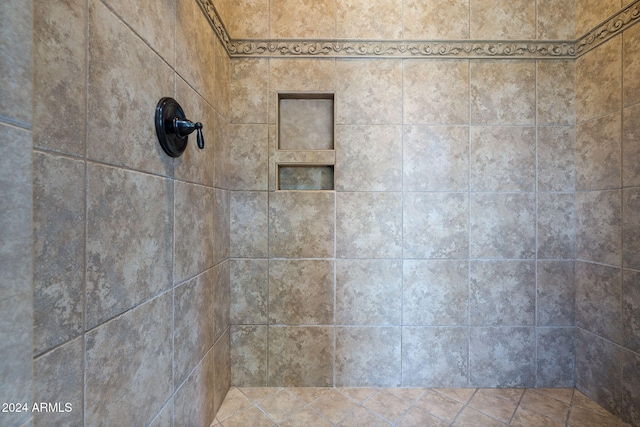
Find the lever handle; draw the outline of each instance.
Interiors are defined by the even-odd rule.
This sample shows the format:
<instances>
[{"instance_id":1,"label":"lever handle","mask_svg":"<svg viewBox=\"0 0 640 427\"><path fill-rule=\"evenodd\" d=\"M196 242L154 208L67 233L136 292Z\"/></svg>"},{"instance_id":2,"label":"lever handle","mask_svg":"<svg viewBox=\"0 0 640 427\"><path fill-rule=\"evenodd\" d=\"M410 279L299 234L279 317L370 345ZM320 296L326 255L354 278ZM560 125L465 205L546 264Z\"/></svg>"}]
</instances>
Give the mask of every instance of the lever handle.
<instances>
[{"instance_id":1,"label":"lever handle","mask_svg":"<svg viewBox=\"0 0 640 427\"><path fill-rule=\"evenodd\" d=\"M202 132L203 125L199 122L195 123L187 119L183 119L179 117L173 117L173 125L175 133L179 136L184 137L190 134L195 130L197 131L197 143L199 148L202 149L204 148L204 140Z\"/></svg>"},{"instance_id":2,"label":"lever handle","mask_svg":"<svg viewBox=\"0 0 640 427\"><path fill-rule=\"evenodd\" d=\"M197 132L197 142L198 146L200 149L204 149L204 140L202 131L202 127L201 123L198 122L197 125L199 124L201 126L197 127L196 126Z\"/></svg>"}]
</instances>

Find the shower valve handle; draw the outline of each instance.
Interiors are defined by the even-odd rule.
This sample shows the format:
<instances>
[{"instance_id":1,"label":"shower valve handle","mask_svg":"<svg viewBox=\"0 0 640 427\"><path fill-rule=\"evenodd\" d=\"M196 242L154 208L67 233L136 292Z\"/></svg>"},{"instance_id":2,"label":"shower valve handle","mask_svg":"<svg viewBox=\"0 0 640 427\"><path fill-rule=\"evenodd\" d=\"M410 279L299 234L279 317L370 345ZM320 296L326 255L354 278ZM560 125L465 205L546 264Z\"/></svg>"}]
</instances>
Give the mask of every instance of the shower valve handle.
<instances>
[{"instance_id":1,"label":"shower valve handle","mask_svg":"<svg viewBox=\"0 0 640 427\"><path fill-rule=\"evenodd\" d=\"M178 117L173 117L173 126L175 133L181 137L189 136L195 129L197 132L197 143L199 148L202 149L204 148L204 140L202 132L203 125L199 122L195 123L185 118L185 119Z\"/></svg>"}]
</instances>

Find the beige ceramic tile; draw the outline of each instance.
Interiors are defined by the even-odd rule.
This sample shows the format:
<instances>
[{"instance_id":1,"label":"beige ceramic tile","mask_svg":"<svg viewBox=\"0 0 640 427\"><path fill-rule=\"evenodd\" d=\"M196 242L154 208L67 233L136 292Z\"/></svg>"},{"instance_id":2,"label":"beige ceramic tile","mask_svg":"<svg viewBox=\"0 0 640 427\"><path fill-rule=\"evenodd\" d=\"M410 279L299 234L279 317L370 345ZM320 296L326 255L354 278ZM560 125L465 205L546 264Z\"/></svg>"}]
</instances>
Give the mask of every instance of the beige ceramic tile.
<instances>
[{"instance_id":1,"label":"beige ceramic tile","mask_svg":"<svg viewBox=\"0 0 640 427\"><path fill-rule=\"evenodd\" d=\"M623 204L623 216L624 220L623 225L623 264L626 268L630 268L640 270L640 189L637 188L633 189L624 189L622 202Z\"/></svg>"},{"instance_id":2,"label":"beige ceramic tile","mask_svg":"<svg viewBox=\"0 0 640 427\"><path fill-rule=\"evenodd\" d=\"M335 389L356 402L360 403L369 398L379 390L375 388L357 387L352 388L348 387L341 387Z\"/></svg>"},{"instance_id":3,"label":"beige ceramic tile","mask_svg":"<svg viewBox=\"0 0 640 427\"><path fill-rule=\"evenodd\" d=\"M337 423L349 413L356 409L357 405L351 400L334 389L332 389L311 403L311 406L328 420L333 423Z\"/></svg>"},{"instance_id":4,"label":"beige ceramic tile","mask_svg":"<svg viewBox=\"0 0 640 427\"><path fill-rule=\"evenodd\" d=\"M576 189L581 190L589 190L615 188L620 186L621 174L621 113L614 113L604 117L578 125L576 132Z\"/></svg>"},{"instance_id":5,"label":"beige ceramic tile","mask_svg":"<svg viewBox=\"0 0 640 427\"><path fill-rule=\"evenodd\" d=\"M429 389L421 388L414 388L404 387L402 388L388 388L388 391L410 403L414 402L425 393Z\"/></svg>"},{"instance_id":6,"label":"beige ceramic tile","mask_svg":"<svg viewBox=\"0 0 640 427\"><path fill-rule=\"evenodd\" d=\"M621 266L621 229L622 225L621 194L619 190L578 193L576 197L576 211L577 215L576 232L576 257L579 259Z\"/></svg>"},{"instance_id":7,"label":"beige ceramic tile","mask_svg":"<svg viewBox=\"0 0 640 427\"><path fill-rule=\"evenodd\" d=\"M467 124L469 120L469 110L468 106L469 94L469 66L468 61L438 61L406 60L404 64L403 104L404 124Z\"/></svg>"},{"instance_id":8,"label":"beige ceramic tile","mask_svg":"<svg viewBox=\"0 0 640 427\"><path fill-rule=\"evenodd\" d=\"M484 389L480 389L474 396L469 403L469 407L473 408L483 413L508 424L517 407L517 402L513 402L500 398L495 394L491 393Z\"/></svg>"},{"instance_id":9,"label":"beige ceramic tile","mask_svg":"<svg viewBox=\"0 0 640 427\"><path fill-rule=\"evenodd\" d=\"M640 186L640 104L636 106L625 108L623 114L622 147L623 187L636 186Z\"/></svg>"},{"instance_id":10,"label":"beige ceramic tile","mask_svg":"<svg viewBox=\"0 0 640 427\"><path fill-rule=\"evenodd\" d=\"M251 401L255 403L259 402L267 397L280 391L283 387L259 387L240 387L239 390Z\"/></svg>"},{"instance_id":11,"label":"beige ceramic tile","mask_svg":"<svg viewBox=\"0 0 640 427\"><path fill-rule=\"evenodd\" d=\"M214 155L214 186L218 188L229 189L230 164L230 142L232 138L229 122L222 117L219 113L216 113L215 126Z\"/></svg>"},{"instance_id":12,"label":"beige ceramic tile","mask_svg":"<svg viewBox=\"0 0 640 427\"><path fill-rule=\"evenodd\" d=\"M379 415L383 418L391 422L396 422L407 410L410 406L410 403L398 397L383 389L376 394L371 398L364 402L363 406Z\"/></svg>"},{"instance_id":13,"label":"beige ceramic tile","mask_svg":"<svg viewBox=\"0 0 640 427\"><path fill-rule=\"evenodd\" d=\"M258 403L257 406L263 410L275 421L279 423L303 409L306 403L301 400L292 392L285 388L280 391L269 396Z\"/></svg>"},{"instance_id":14,"label":"beige ceramic tile","mask_svg":"<svg viewBox=\"0 0 640 427\"><path fill-rule=\"evenodd\" d=\"M216 418L221 421L223 421L228 418L237 413L251 406L252 402L248 400L246 396L242 393L240 389L232 388L227 394L225 399L223 403L220 407L216 415Z\"/></svg>"},{"instance_id":15,"label":"beige ceramic tile","mask_svg":"<svg viewBox=\"0 0 640 427\"><path fill-rule=\"evenodd\" d=\"M622 49L621 36L618 36L576 60L576 119L579 123L620 110L622 96ZM608 76L604 80L602 76Z\"/></svg>"},{"instance_id":16,"label":"beige ceramic tile","mask_svg":"<svg viewBox=\"0 0 640 427\"><path fill-rule=\"evenodd\" d=\"M336 37L340 39L378 39L395 40L402 39L402 0L336 0Z\"/></svg>"},{"instance_id":17,"label":"beige ceramic tile","mask_svg":"<svg viewBox=\"0 0 640 427\"><path fill-rule=\"evenodd\" d=\"M330 423L310 407L307 407L302 410L278 425L282 427L296 427L300 426L313 427L331 427L332 424Z\"/></svg>"},{"instance_id":18,"label":"beige ceramic tile","mask_svg":"<svg viewBox=\"0 0 640 427\"><path fill-rule=\"evenodd\" d=\"M341 427L391 427L390 423L372 412L362 407L358 407L344 418L338 425Z\"/></svg>"},{"instance_id":19,"label":"beige ceramic tile","mask_svg":"<svg viewBox=\"0 0 640 427\"><path fill-rule=\"evenodd\" d=\"M537 229L537 258L562 259L570 259L575 257L575 195L571 194L546 193L538 194Z\"/></svg>"},{"instance_id":20,"label":"beige ceramic tile","mask_svg":"<svg viewBox=\"0 0 640 427\"><path fill-rule=\"evenodd\" d=\"M449 425L449 424L433 416L416 406L412 406L406 413L396 424L399 427L427 426L434 427L445 427Z\"/></svg>"},{"instance_id":21,"label":"beige ceramic tile","mask_svg":"<svg viewBox=\"0 0 640 427\"><path fill-rule=\"evenodd\" d=\"M284 98L279 100L278 113L278 124L279 128L278 141L278 148L282 150L330 150L334 148L334 99L312 99Z\"/></svg>"},{"instance_id":22,"label":"beige ceramic tile","mask_svg":"<svg viewBox=\"0 0 640 427\"><path fill-rule=\"evenodd\" d=\"M456 419L452 426L457 427L475 427L479 426L488 427L503 427L506 425L499 421L473 409L469 407L465 407L461 413Z\"/></svg>"},{"instance_id":23,"label":"beige ceramic tile","mask_svg":"<svg viewBox=\"0 0 640 427\"><path fill-rule=\"evenodd\" d=\"M268 125L264 124L252 125L244 124L242 125L231 125L230 157L229 184L231 190L268 190Z\"/></svg>"},{"instance_id":24,"label":"beige ceramic tile","mask_svg":"<svg viewBox=\"0 0 640 427\"><path fill-rule=\"evenodd\" d=\"M203 95L214 107L218 113L222 115L227 121L230 121L230 87L231 71L230 58L220 39L216 35L212 34L214 41L215 65L214 73L208 72L209 79L214 78L213 82L209 81L209 86L213 88L213 99L209 98L205 95Z\"/></svg>"},{"instance_id":25,"label":"beige ceramic tile","mask_svg":"<svg viewBox=\"0 0 640 427\"><path fill-rule=\"evenodd\" d=\"M525 409L521 405L517 410L510 425L514 427L526 427L530 426L543 427L564 427L566 422L547 417L544 414Z\"/></svg>"},{"instance_id":26,"label":"beige ceramic tile","mask_svg":"<svg viewBox=\"0 0 640 427\"><path fill-rule=\"evenodd\" d=\"M571 405L573 399L574 389L572 388L538 388L531 390L534 392L560 401Z\"/></svg>"},{"instance_id":27,"label":"beige ceramic tile","mask_svg":"<svg viewBox=\"0 0 640 427\"><path fill-rule=\"evenodd\" d=\"M266 386L267 382L267 326L263 325L232 325L230 332L230 344L231 348L230 355L231 371L232 383L237 386L242 386L246 384L258 386Z\"/></svg>"},{"instance_id":28,"label":"beige ceramic tile","mask_svg":"<svg viewBox=\"0 0 640 427\"><path fill-rule=\"evenodd\" d=\"M567 418L569 411L569 404L554 399L535 392L531 390L527 390L520 402L520 407L529 411L535 412L549 418L554 419L557 423L562 424Z\"/></svg>"},{"instance_id":29,"label":"beige ceramic tile","mask_svg":"<svg viewBox=\"0 0 640 427\"><path fill-rule=\"evenodd\" d=\"M210 363L213 365L213 377L206 382L209 389L213 383L213 397L214 411L218 410L222 404L227 393L231 386L230 333L228 327L223 334L218 338L214 345L212 350L205 356L212 359ZM206 358L202 363L207 363Z\"/></svg>"},{"instance_id":30,"label":"beige ceramic tile","mask_svg":"<svg viewBox=\"0 0 640 427\"><path fill-rule=\"evenodd\" d=\"M576 0L576 32L575 37L581 37L620 9L620 0Z\"/></svg>"},{"instance_id":31,"label":"beige ceramic tile","mask_svg":"<svg viewBox=\"0 0 640 427\"><path fill-rule=\"evenodd\" d=\"M464 404L466 404L476 392L476 389L472 388L434 388L434 391L452 398Z\"/></svg>"},{"instance_id":32,"label":"beige ceramic tile","mask_svg":"<svg viewBox=\"0 0 640 427\"><path fill-rule=\"evenodd\" d=\"M240 258L265 258L268 254L268 192L231 192L230 197L230 256Z\"/></svg>"},{"instance_id":33,"label":"beige ceramic tile","mask_svg":"<svg viewBox=\"0 0 640 427\"><path fill-rule=\"evenodd\" d=\"M277 39L303 39L307 38L316 39L330 39L335 37L336 24L335 26L336 16L335 1L331 0L308 0L301 2L293 0L270 0L270 37Z\"/></svg>"},{"instance_id":34,"label":"beige ceramic tile","mask_svg":"<svg viewBox=\"0 0 640 427\"><path fill-rule=\"evenodd\" d=\"M269 59L234 59L230 64L230 103L231 119L232 123L268 123L268 109Z\"/></svg>"},{"instance_id":35,"label":"beige ceramic tile","mask_svg":"<svg viewBox=\"0 0 640 427\"><path fill-rule=\"evenodd\" d=\"M471 124L517 125L535 125L535 93L536 79L535 64L531 62L519 61L498 61L487 60L483 61L471 61L470 76L471 108Z\"/></svg>"},{"instance_id":36,"label":"beige ceramic tile","mask_svg":"<svg viewBox=\"0 0 640 427\"><path fill-rule=\"evenodd\" d=\"M625 424L620 420L585 410L579 407L576 407L572 409L568 425L570 427L625 427Z\"/></svg>"},{"instance_id":37,"label":"beige ceramic tile","mask_svg":"<svg viewBox=\"0 0 640 427\"><path fill-rule=\"evenodd\" d=\"M623 79L624 85L623 89L624 101L624 105L628 106L636 104L640 101L640 41L640 27L635 26L625 31L623 35Z\"/></svg>"},{"instance_id":38,"label":"beige ceramic tile","mask_svg":"<svg viewBox=\"0 0 640 427\"><path fill-rule=\"evenodd\" d=\"M518 388L491 388L489 389L484 389L484 392L495 395L502 398L510 401L516 404L520 401L522 396L526 389Z\"/></svg>"},{"instance_id":39,"label":"beige ceramic tile","mask_svg":"<svg viewBox=\"0 0 640 427\"><path fill-rule=\"evenodd\" d=\"M224 427L245 427L249 426L256 427L271 427L277 424L262 411L253 405L235 416L222 421Z\"/></svg>"},{"instance_id":40,"label":"beige ceramic tile","mask_svg":"<svg viewBox=\"0 0 640 427\"><path fill-rule=\"evenodd\" d=\"M575 121L575 61L539 61L537 65L537 123L540 125L573 125Z\"/></svg>"},{"instance_id":41,"label":"beige ceramic tile","mask_svg":"<svg viewBox=\"0 0 640 427\"><path fill-rule=\"evenodd\" d=\"M232 39L265 39L269 38L269 0L234 0L228 2L229 16L233 18L224 20L224 23Z\"/></svg>"},{"instance_id":42,"label":"beige ceramic tile","mask_svg":"<svg viewBox=\"0 0 640 427\"><path fill-rule=\"evenodd\" d=\"M554 40L571 40L575 39L576 7L575 2L569 2L562 0L537 0L537 39Z\"/></svg>"},{"instance_id":43,"label":"beige ceramic tile","mask_svg":"<svg viewBox=\"0 0 640 427\"><path fill-rule=\"evenodd\" d=\"M214 413L215 397L215 387L209 386L214 382L215 376L214 367L213 352L208 352L206 356L195 368L186 380L175 393L173 400L174 404L174 427L185 427L197 425L207 425L211 424Z\"/></svg>"},{"instance_id":44,"label":"beige ceramic tile","mask_svg":"<svg viewBox=\"0 0 640 427\"><path fill-rule=\"evenodd\" d=\"M545 261L539 260L537 266L537 324L540 326L563 325L567 326L575 324L574 316L575 308L575 281L574 264L573 260L561 261ZM562 400L561 397L552 395L552 397ZM567 305L567 301L573 302ZM567 398L571 399L571 393Z\"/></svg>"},{"instance_id":45,"label":"beige ceramic tile","mask_svg":"<svg viewBox=\"0 0 640 427\"><path fill-rule=\"evenodd\" d=\"M445 40L450 39L457 40L469 38L469 27L468 10L469 0L438 0L426 2L418 0L404 0L404 38L407 40Z\"/></svg>"},{"instance_id":46,"label":"beige ceramic tile","mask_svg":"<svg viewBox=\"0 0 640 427\"><path fill-rule=\"evenodd\" d=\"M230 262L230 280L234 285L231 289L230 293L231 300L230 315L232 324L267 324L268 274L268 260L254 259L232 259Z\"/></svg>"},{"instance_id":47,"label":"beige ceramic tile","mask_svg":"<svg viewBox=\"0 0 640 427\"><path fill-rule=\"evenodd\" d=\"M419 399L416 404L417 405L431 414L446 422L451 423L462 409L463 405L457 401L449 398L439 393L431 391Z\"/></svg>"},{"instance_id":48,"label":"beige ceramic tile","mask_svg":"<svg viewBox=\"0 0 640 427\"><path fill-rule=\"evenodd\" d=\"M561 191L570 192L575 190L575 127L538 127L537 161L538 169L537 175L538 183L538 191Z\"/></svg>"},{"instance_id":49,"label":"beige ceramic tile","mask_svg":"<svg viewBox=\"0 0 640 427\"><path fill-rule=\"evenodd\" d=\"M301 399L307 403L309 403L315 400L332 389L328 387L291 387L290 390L294 393Z\"/></svg>"},{"instance_id":50,"label":"beige ceramic tile","mask_svg":"<svg viewBox=\"0 0 640 427\"><path fill-rule=\"evenodd\" d=\"M498 0L490 2L486 2L475 0L470 0L470 37L473 39L489 40L502 39L514 39L518 40L535 39L536 34L536 13L535 2L531 2L527 0Z\"/></svg>"}]
</instances>

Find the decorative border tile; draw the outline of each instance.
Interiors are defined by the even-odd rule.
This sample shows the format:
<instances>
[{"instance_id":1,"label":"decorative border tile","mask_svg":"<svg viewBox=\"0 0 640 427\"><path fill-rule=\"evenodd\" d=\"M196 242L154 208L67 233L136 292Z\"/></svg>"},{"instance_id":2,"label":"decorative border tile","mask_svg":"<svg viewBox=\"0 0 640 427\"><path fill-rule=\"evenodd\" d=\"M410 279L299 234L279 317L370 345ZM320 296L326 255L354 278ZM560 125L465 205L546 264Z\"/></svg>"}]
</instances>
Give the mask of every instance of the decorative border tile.
<instances>
[{"instance_id":1,"label":"decorative border tile","mask_svg":"<svg viewBox=\"0 0 640 427\"><path fill-rule=\"evenodd\" d=\"M628 28L640 20L640 0L637 0L585 35L576 40L526 40L522 41L500 40L410 41L364 40L232 40L211 0L198 0L209 18L212 25L231 57L387 57L410 58L449 58L472 59L482 58L497 59L570 59L577 58Z\"/></svg>"}]
</instances>

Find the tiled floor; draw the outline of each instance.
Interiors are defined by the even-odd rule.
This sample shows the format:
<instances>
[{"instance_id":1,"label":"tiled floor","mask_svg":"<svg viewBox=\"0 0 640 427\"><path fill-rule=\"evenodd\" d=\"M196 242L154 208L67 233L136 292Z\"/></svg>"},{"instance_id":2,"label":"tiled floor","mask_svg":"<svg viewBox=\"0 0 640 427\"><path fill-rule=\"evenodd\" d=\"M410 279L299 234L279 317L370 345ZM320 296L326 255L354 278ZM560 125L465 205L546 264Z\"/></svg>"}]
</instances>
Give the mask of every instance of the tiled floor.
<instances>
[{"instance_id":1,"label":"tiled floor","mask_svg":"<svg viewBox=\"0 0 640 427\"><path fill-rule=\"evenodd\" d=\"M452 426L487 427L498 426L563 427L621 427L626 425L580 392L573 389L427 389L409 388L387 389L365 388L231 388L223 403L211 427L268 427L273 426L302 427L353 426L369 427L404 426Z\"/></svg>"}]
</instances>

